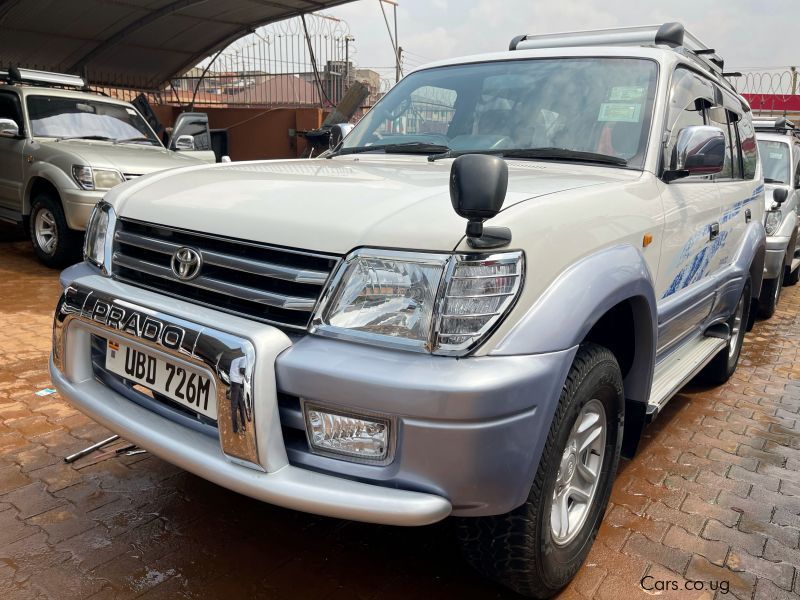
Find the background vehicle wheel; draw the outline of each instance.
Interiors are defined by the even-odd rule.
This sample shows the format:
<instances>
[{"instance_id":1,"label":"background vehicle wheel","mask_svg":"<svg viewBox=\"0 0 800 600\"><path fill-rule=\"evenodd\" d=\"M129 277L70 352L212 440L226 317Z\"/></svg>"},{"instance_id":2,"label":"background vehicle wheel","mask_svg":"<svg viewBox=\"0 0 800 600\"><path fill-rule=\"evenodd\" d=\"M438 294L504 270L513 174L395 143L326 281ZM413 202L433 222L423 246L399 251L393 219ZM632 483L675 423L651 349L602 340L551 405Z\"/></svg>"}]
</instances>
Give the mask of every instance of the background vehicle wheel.
<instances>
[{"instance_id":1,"label":"background vehicle wheel","mask_svg":"<svg viewBox=\"0 0 800 600\"><path fill-rule=\"evenodd\" d=\"M790 286L797 284L800 279L800 267L792 271L787 270L784 281L785 285Z\"/></svg>"},{"instance_id":2,"label":"background vehicle wheel","mask_svg":"<svg viewBox=\"0 0 800 600\"><path fill-rule=\"evenodd\" d=\"M40 194L33 198L29 223L30 237L38 259L50 268L60 268L79 261L82 237L80 232L69 229L63 210L59 201L45 194Z\"/></svg>"},{"instance_id":3,"label":"background vehicle wheel","mask_svg":"<svg viewBox=\"0 0 800 600\"><path fill-rule=\"evenodd\" d=\"M751 285L749 277L746 282L741 296L733 313L728 321L731 334L728 344L712 360L701 373L699 377L702 381L714 385L719 385L725 383L735 371L738 361L746 330L746 317L749 313L751 297Z\"/></svg>"},{"instance_id":4,"label":"background vehicle wheel","mask_svg":"<svg viewBox=\"0 0 800 600\"><path fill-rule=\"evenodd\" d=\"M607 505L619 460L624 418L624 398L621 372L613 354L603 347L593 344L584 344L579 349L562 391L528 499L522 506L505 515L464 519L459 524L459 536L466 559L476 570L521 594L537 598L548 598L568 583L579 569L592 545Z\"/></svg>"},{"instance_id":5,"label":"background vehicle wheel","mask_svg":"<svg viewBox=\"0 0 800 600\"><path fill-rule=\"evenodd\" d=\"M766 319L772 317L777 307L780 297L783 285L783 281L779 274L777 278L763 280L761 293L759 298L758 307L759 317Z\"/></svg>"}]
</instances>

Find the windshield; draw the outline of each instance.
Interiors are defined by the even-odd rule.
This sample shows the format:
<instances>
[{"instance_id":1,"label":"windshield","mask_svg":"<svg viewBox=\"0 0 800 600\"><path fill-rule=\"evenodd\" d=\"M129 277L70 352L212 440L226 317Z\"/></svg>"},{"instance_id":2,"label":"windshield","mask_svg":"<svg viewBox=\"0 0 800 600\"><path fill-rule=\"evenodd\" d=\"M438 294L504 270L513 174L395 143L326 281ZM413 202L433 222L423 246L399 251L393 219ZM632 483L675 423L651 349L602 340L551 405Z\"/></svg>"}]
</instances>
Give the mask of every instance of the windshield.
<instances>
[{"instance_id":1,"label":"windshield","mask_svg":"<svg viewBox=\"0 0 800 600\"><path fill-rule=\"evenodd\" d=\"M759 154L761 158L764 178L767 183L779 183L788 184L790 177L790 148L788 143L776 141L762 140L758 140Z\"/></svg>"},{"instance_id":2,"label":"windshield","mask_svg":"<svg viewBox=\"0 0 800 600\"><path fill-rule=\"evenodd\" d=\"M388 145L411 144L437 145L458 152L545 149L557 149L615 157L631 166L640 168L644 159L657 76L657 64L651 60L624 58L558 58L505 61L442 67L416 72L401 80L361 121L345 140L342 152L372 146L377 150Z\"/></svg>"},{"instance_id":3,"label":"windshield","mask_svg":"<svg viewBox=\"0 0 800 600\"><path fill-rule=\"evenodd\" d=\"M27 105L33 137L41 137L98 139L116 142L126 142L150 145L161 145L145 121L132 107L87 99L39 95L27 96Z\"/></svg>"}]
</instances>

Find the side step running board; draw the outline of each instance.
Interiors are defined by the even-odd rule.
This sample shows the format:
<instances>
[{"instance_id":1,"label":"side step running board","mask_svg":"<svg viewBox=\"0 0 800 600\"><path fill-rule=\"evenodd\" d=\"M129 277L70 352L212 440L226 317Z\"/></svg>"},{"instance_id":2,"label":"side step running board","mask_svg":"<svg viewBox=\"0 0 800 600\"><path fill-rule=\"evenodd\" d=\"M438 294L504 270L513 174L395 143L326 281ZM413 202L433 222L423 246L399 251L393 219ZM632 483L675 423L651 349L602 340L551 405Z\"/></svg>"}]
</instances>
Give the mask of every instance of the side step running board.
<instances>
[{"instance_id":1,"label":"side step running board","mask_svg":"<svg viewBox=\"0 0 800 600\"><path fill-rule=\"evenodd\" d=\"M653 382L647 410L647 421L650 422L660 411L671 397L714 358L716 354L727 346L727 338L700 336L689 342L682 348L664 359L655 369Z\"/></svg>"}]
</instances>

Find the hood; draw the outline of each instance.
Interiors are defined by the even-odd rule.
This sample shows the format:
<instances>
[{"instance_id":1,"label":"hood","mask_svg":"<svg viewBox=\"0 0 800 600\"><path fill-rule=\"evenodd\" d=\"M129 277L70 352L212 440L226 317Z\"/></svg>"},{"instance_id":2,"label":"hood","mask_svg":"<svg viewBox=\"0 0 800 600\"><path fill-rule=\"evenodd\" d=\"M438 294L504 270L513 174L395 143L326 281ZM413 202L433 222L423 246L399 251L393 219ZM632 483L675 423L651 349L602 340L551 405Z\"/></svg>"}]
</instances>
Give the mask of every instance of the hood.
<instances>
[{"instance_id":1,"label":"hood","mask_svg":"<svg viewBox=\"0 0 800 600\"><path fill-rule=\"evenodd\" d=\"M201 164L201 161L186 154L170 151L163 147L148 146L141 144L119 144L115 145L107 142L97 142L78 140L65 140L46 143L52 150L60 150L83 159L87 165L99 168L114 168L125 174L136 175L141 175L172 168Z\"/></svg>"},{"instance_id":2,"label":"hood","mask_svg":"<svg viewBox=\"0 0 800 600\"><path fill-rule=\"evenodd\" d=\"M425 157L381 156L220 164L152 175L120 187L107 197L121 217L271 244L341 254L361 246L371 246L446 251L454 250L464 234L466 222L453 211L449 195L450 160L428 162ZM513 212L513 206L526 200L561 191L634 179L641 173L619 169L526 161L509 161L509 185L503 211Z\"/></svg>"}]
</instances>

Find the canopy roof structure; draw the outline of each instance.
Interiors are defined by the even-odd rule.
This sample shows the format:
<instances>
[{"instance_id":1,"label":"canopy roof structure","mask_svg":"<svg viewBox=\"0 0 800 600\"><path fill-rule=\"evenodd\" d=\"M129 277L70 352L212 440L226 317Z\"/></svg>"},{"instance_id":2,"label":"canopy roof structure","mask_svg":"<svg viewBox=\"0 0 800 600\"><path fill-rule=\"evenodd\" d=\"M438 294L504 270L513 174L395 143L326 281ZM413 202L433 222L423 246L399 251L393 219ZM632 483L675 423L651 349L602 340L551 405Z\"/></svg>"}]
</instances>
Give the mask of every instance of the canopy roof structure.
<instances>
[{"instance_id":1,"label":"canopy roof structure","mask_svg":"<svg viewBox=\"0 0 800 600\"><path fill-rule=\"evenodd\" d=\"M262 25L344 4L353 0L36 0L0 0L0 67L18 66L85 75L91 85L145 89L156 89L171 77L181 74L201 60Z\"/></svg>"}]
</instances>

